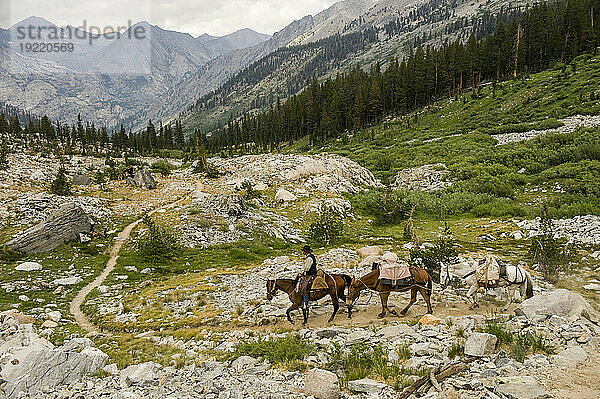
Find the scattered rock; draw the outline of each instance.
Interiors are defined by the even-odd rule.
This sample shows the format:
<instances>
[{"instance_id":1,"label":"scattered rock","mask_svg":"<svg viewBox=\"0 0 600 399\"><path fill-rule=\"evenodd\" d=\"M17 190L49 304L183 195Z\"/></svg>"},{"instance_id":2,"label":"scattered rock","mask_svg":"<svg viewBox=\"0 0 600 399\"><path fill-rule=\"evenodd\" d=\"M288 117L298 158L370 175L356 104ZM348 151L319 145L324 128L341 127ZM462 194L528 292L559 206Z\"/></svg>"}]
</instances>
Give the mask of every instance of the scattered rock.
<instances>
[{"instance_id":1,"label":"scattered rock","mask_svg":"<svg viewBox=\"0 0 600 399\"><path fill-rule=\"evenodd\" d=\"M383 254L383 250L380 247L376 246L368 246L358 249L357 251L361 258L366 258L370 256L378 256Z\"/></svg>"},{"instance_id":2,"label":"scattered rock","mask_svg":"<svg viewBox=\"0 0 600 399\"><path fill-rule=\"evenodd\" d=\"M388 386L378 382L371 379L365 378L365 379L350 381L348 383L348 389L354 392L372 394L380 393Z\"/></svg>"},{"instance_id":3,"label":"scattered rock","mask_svg":"<svg viewBox=\"0 0 600 399\"><path fill-rule=\"evenodd\" d=\"M39 271L43 269L42 265L38 263L34 262L26 262L18 265L15 269L17 271L24 271L28 272L35 271Z\"/></svg>"},{"instance_id":4,"label":"scattered rock","mask_svg":"<svg viewBox=\"0 0 600 399\"><path fill-rule=\"evenodd\" d=\"M499 377L499 383L495 390L510 399L543 399L553 397L549 393L542 389L532 376L511 376L507 377Z\"/></svg>"},{"instance_id":5,"label":"scattered rock","mask_svg":"<svg viewBox=\"0 0 600 399\"><path fill-rule=\"evenodd\" d=\"M403 337L411 334L415 332L413 328L406 324L401 324L393 326L388 326L383 328L377 332L377 335L385 339L390 339Z\"/></svg>"},{"instance_id":6,"label":"scattered rock","mask_svg":"<svg viewBox=\"0 0 600 399\"><path fill-rule=\"evenodd\" d=\"M120 380L121 386L128 387L132 385L141 385L151 383L158 384L157 374L161 367L161 366L151 361L136 365L131 365L120 372Z\"/></svg>"},{"instance_id":7,"label":"scattered rock","mask_svg":"<svg viewBox=\"0 0 600 399\"><path fill-rule=\"evenodd\" d=\"M83 281L81 277L76 276L74 277L69 277L58 279L53 281L53 284L58 285L64 286L75 285L80 283Z\"/></svg>"},{"instance_id":8,"label":"scattered rock","mask_svg":"<svg viewBox=\"0 0 600 399\"><path fill-rule=\"evenodd\" d=\"M62 315L60 311L56 310L57 311L51 311L46 314L49 320L56 322L58 322L62 319Z\"/></svg>"},{"instance_id":9,"label":"scattered rock","mask_svg":"<svg viewBox=\"0 0 600 399\"><path fill-rule=\"evenodd\" d=\"M275 201L280 202L289 202L296 201L297 197L295 195L288 191L284 189L280 188L277 192L275 196Z\"/></svg>"},{"instance_id":10,"label":"scattered rock","mask_svg":"<svg viewBox=\"0 0 600 399\"><path fill-rule=\"evenodd\" d=\"M47 320L40 326L43 328L55 328L59 326L59 324L51 320Z\"/></svg>"},{"instance_id":11,"label":"scattered rock","mask_svg":"<svg viewBox=\"0 0 600 399\"><path fill-rule=\"evenodd\" d=\"M94 184L94 182L92 178L86 175L78 174L77 174L73 176L72 180L72 184L75 186L89 186Z\"/></svg>"},{"instance_id":12,"label":"scattered rock","mask_svg":"<svg viewBox=\"0 0 600 399\"><path fill-rule=\"evenodd\" d=\"M587 354L585 350L580 346L575 346L562 351L555 355L550 358L552 363L558 365L562 367L575 367L585 362L587 358Z\"/></svg>"},{"instance_id":13,"label":"scattered rock","mask_svg":"<svg viewBox=\"0 0 600 399\"><path fill-rule=\"evenodd\" d=\"M67 242L79 239L79 233L89 233L93 230L93 225L91 220L80 207L72 203L67 203L58 210L50 214L47 220L16 235L7 245L15 249L28 253L36 253L50 251Z\"/></svg>"},{"instance_id":14,"label":"scattered rock","mask_svg":"<svg viewBox=\"0 0 600 399\"><path fill-rule=\"evenodd\" d=\"M469 337L466 342L464 348L464 352L466 355L478 357L488 357L494 354L496 346L498 340L496 336L491 334L483 333L472 333Z\"/></svg>"},{"instance_id":15,"label":"scattered rock","mask_svg":"<svg viewBox=\"0 0 600 399\"><path fill-rule=\"evenodd\" d=\"M329 371L320 369L312 369L306 374L305 381L305 394L309 396L313 396L318 399L338 399L340 395L340 385L337 375Z\"/></svg>"},{"instance_id":16,"label":"scattered rock","mask_svg":"<svg viewBox=\"0 0 600 399\"><path fill-rule=\"evenodd\" d=\"M453 182L449 178L450 173L447 169L445 165L440 163L441 164L419 166L415 168L405 169L398 172L394 184L394 188L405 188L411 190L416 190L432 192L441 190L446 188L452 186Z\"/></svg>"},{"instance_id":17,"label":"scattered rock","mask_svg":"<svg viewBox=\"0 0 600 399\"><path fill-rule=\"evenodd\" d=\"M440 324L442 320L439 318L430 314L424 314L419 321L419 325L423 326L425 325L429 325L431 326Z\"/></svg>"}]
</instances>

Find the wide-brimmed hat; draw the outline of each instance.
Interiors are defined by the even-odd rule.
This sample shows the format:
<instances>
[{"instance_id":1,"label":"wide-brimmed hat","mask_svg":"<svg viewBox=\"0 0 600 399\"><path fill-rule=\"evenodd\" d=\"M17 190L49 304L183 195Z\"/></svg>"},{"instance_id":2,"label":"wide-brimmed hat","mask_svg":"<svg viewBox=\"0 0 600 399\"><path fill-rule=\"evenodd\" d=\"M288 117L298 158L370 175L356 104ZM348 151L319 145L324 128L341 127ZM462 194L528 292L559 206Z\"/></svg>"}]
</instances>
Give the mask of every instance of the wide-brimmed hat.
<instances>
[{"instance_id":1,"label":"wide-brimmed hat","mask_svg":"<svg viewBox=\"0 0 600 399\"><path fill-rule=\"evenodd\" d=\"M304 252L307 253L311 253L313 252L310 246L306 245L302 248L303 253Z\"/></svg>"}]
</instances>

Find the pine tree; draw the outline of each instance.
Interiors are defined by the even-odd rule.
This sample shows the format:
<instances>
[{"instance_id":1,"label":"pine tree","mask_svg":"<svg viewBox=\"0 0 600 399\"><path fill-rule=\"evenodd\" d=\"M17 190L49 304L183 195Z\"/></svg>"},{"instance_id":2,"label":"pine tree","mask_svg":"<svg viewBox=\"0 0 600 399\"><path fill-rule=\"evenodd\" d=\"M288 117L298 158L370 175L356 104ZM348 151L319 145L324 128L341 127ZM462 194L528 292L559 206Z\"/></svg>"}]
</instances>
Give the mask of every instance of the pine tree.
<instances>
[{"instance_id":1,"label":"pine tree","mask_svg":"<svg viewBox=\"0 0 600 399\"><path fill-rule=\"evenodd\" d=\"M65 196L72 195L71 188L71 184L67 177L66 169L63 164L59 169L55 179L51 184L50 189L50 193L61 196Z\"/></svg>"},{"instance_id":2,"label":"pine tree","mask_svg":"<svg viewBox=\"0 0 600 399\"><path fill-rule=\"evenodd\" d=\"M7 170L9 166L8 155L9 157L9 150L6 141L3 141L0 145L0 170Z\"/></svg>"}]
</instances>

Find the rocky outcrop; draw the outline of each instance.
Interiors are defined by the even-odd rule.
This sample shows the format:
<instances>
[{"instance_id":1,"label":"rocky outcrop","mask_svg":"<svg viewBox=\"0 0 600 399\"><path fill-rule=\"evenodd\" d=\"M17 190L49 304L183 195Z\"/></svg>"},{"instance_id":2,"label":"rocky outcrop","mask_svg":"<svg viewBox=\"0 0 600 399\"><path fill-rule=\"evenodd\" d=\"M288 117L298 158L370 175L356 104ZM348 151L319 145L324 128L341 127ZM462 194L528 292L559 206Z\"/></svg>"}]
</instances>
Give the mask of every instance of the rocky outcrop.
<instances>
[{"instance_id":1,"label":"rocky outcrop","mask_svg":"<svg viewBox=\"0 0 600 399\"><path fill-rule=\"evenodd\" d=\"M138 188L151 189L156 189L156 182L153 177L151 172L147 169L138 169L135 173L134 178L128 178L127 181L131 184Z\"/></svg>"},{"instance_id":2,"label":"rocky outcrop","mask_svg":"<svg viewBox=\"0 0 600 399\"><path fill-rule=\"evenodd\" d=\"M233 216L238 217L244 215L248 209L247 204L241 196L236 194L231 195L223 194L215 194L215 195L203 193L198 193L193 200L193 204L201 208L205 213L210 214L224 216Z\"/></svg>"},{"instance_id":3,"label":"rocky outcrop","mask_svg":"<svg viewBox=\"0 0 600 399\"><path fill-rule=\"evenodd\" d=\"M594 322L600 322L600 318L598 314L584 298L580 294L564 289L555 289L555 290L538 295L526 300L517 308L516 313L526 316L530 320L546 319L552 316L557 316L572 321L583 317Z\"/></svg>"},{"instance_id":4,"label":"rocky outcrop","mask_svg":"<svg viewBox=\"0 0 600 399\"><path fill-rule=\"evenodd\" d=\"M321 215L328 212L334 213L338 215L343 218L351 215L352 207L351 202L343 198L327 198L325 199L320 199L314 200L309 202L306 206L307 213L315 213Z\"/></svg>"},{"instance_id":5,"label":"rocky outcrop","mask_svg":"<svg viewBox=\"0 0 600 399\"><path fill-rule=\"evenodd\" d=\"M80 233L90 233L94 227L92 221L81 208L72 203L67 203L57 210L51 213L45 221L24 231L13 238L7 245L14 249L22 251L26 253L37 253L54 250L63 243L78 239Z\"/></svg>"},{"instance_id":6,"label":"rocky outcrop","mask_svg":"<svg viewBox=\"0 0 600 399\"><path fill-rule=\"evenodd\" d=\"M398 172L393 186L396 188L402 188L411 190L415 190L431 192L438 191L446 188L452 186L453 182L450 178L450 173L444 164L436 164L432 165L426 165L414 168L405 169Z\"/></svg>"},{"instance_id":7,"label":"rocky outcrop","mask_svg":"<svg viewBox=\"0 0 600 399\"><path fill-rule=\"evenodd\" d=\"M249 155L230 159L214 158L208 161L224 176L223 178L232 186L237 186L246 179L254 185L260 183L270 186L276 184L283 184L305 182L306 187L317 191L332 192L353 192L358 191L358 187L373 187L379 184L371 172L355 162L341 156L325 154L315 155L306 155L263 154L259 155Z\"/></svg>"},{"instance_id":8,"label":"rocky outcrop","mask_svg":"<svg viewBox=\"0 0 600 399\"><path fill-rule=\"evenodd\" d=\"M576 115L558 120L564 125L554 129L534 130L523 132L516 132L499 134L493 136L497 141L498 146L532 139L540 135L551 133L569 133L573 132L580 127L595 127L600 126L600 116L598 115L591 116L587 115Z\"/></svg>"},{"instance_id":9,"label":"rocky outcrop","mask_svg":"<svg viewBox=\"0 0 600 399\"><path fill-rule=\"evenodd\" d=\"M34 224L42 222L47 219L52 212L56 211L66 204L72 203L83 209L85 213L95 220L106 219L113 213L109 208L108 200L101 198L83 196L71 197L64 197L41 192L39 193L32 193L20 194L16 199L4 201L0 200L0 226L8 224L14 227L29 227Z\"/></svg>"},{"instance_id":10,"label":"rocky outcrop","mask_svg":"<svg viewBox=\"0 0 600 399\"><path fill-rule=\"evenodd\" d=\"M552 220L553 233L556 238L564 238L570 243L596 245L600 245L600 216L589 215L577 216L567 219ZM541 218L538 217L532 220L527 220L516 223L519 228L528 232L528 237L535 237L544 234Z\"/></svg>"},{"instance_id":11,"label":"rocky outcrop","mask_svg":"<svg viewBox=\"0 0 600 399\"><path fill-rule=\"evenodd\" d=\"M6 381L3 390L8 399L19 397L23 393L34 393L42 387L68 385L75 383L83 377L92 374L103 367L108 359L108 356L98 349L93 347L90 339L76 339L66 342L63 346L55 348L51 343L37 335L32 325L21 325L11 314L3 313L0 317L0 379Z\"/></svg>"}]
</instances>

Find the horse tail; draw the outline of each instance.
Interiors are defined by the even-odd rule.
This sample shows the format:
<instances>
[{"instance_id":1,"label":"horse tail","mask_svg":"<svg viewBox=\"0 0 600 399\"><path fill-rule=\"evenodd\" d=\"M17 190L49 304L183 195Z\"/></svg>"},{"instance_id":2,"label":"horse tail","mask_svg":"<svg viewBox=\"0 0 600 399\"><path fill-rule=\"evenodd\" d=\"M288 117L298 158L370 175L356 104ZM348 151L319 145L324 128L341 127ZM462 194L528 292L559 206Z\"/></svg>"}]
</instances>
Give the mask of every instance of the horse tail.
<instances>
[{"instance_id":1,"label":"horse tail","mask_svg":"<svg viewBox=\"0 0 600 399\"><path fill-rule=\"evenodd\" d=\"M428 275L427 288L427 292L430 297L432 295L433 285L433 281L431 277L431 276Z\"/></svg>"},{"instance_id":2,"label":"horse tail","mask_svg":"<svg viewBox=\"0 0 600 399\"><path fill-rule=\"evenodd\" d=\"M526 284L527 282L526 291L526 298L528 299L532 297L533 297L534 293L533 292L533 284L531 276L527 271L526 274Z\"/></svg>"}]
</instances>

